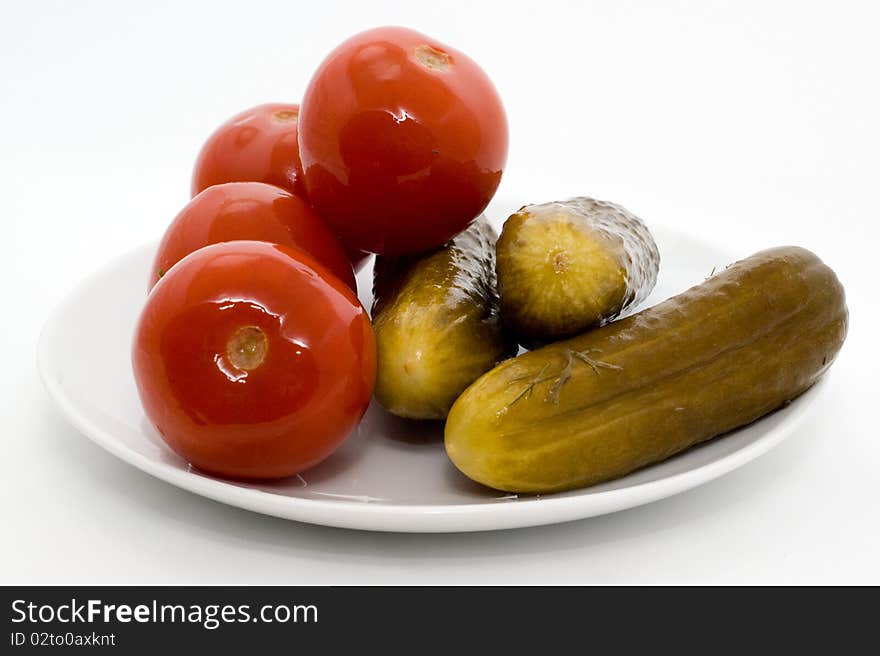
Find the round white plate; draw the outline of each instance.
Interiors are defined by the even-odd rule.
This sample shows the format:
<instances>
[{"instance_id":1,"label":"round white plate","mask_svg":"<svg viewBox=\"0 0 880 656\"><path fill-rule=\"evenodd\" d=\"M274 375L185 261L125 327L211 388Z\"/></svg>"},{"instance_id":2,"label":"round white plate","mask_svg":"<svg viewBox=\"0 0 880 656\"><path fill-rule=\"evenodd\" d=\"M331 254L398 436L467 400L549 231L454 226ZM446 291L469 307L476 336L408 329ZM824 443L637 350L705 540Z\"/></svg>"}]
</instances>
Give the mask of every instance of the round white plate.
<instances>
[{"instance_id":1,"label":"round white plate","mask_svg":"<svg viewBox=\"0 0 880 656\"><path fill-rule=\"evenodd\" d=\"M479 531L549 524L600 515L651 502L694 487L725 474L769 450L791 433L824 386L821 382L786 407L753 424L620 479L586 489L544 496L506 495L471 482L456 470L443 451L441 422L411 422L391 416L373 403L356 432L327 461L297 477L272 483L250 484L217 479L193 470L165 446L142 412L131 372L130 345L134 325L145 298L145 287L155 245L147 245L120 257L84 281L50 317L41 336L38 349L39 369L48 391L70 422L93 441L133 466L177 486L227 504L275 516L317 524L367 530L419 532ZM666 228L652 227L663 259L658 284L646 307L686 289L738 258ZM371 271L369 265L357 277L364 307L370 308ZM487 213L497 225L508 215L511 207L495 204Z\"/></svg>"}]
</instances>

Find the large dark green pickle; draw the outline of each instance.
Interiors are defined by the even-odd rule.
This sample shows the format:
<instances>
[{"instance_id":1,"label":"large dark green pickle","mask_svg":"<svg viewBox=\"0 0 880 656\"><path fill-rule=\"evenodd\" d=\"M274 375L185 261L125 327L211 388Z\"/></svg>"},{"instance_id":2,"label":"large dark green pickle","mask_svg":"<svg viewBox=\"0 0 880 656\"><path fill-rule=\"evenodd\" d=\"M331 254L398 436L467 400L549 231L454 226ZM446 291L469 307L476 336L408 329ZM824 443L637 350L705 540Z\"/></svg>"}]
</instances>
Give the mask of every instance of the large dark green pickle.
<instances>
[{"instance_id":1,"label":"large dark green pickle","mask_svg":"<svg viewBox=\"0 0 880 656\"><path fill-rule=\"evenodd\" d=\"M372 316L377 345L378 362L375 395L380 404L397 416L419 419L443 419L457 396L471 383L503 359L515 354L515 344L503 334L500 320L494 268L495 233L484 217L480 217L468 228L438 250L424 255L395 258L377 256L374 271L374 300Z\"/></svg>"},{"instance_id":2,"label":"large dark green pickle","mask_svg":"<svg viewBox=\"0 0 880 656\"><path fill-rule=\"evenodd\" d=\"M448 414L444 440L449 457L465 475L490 487L513 492L544 493L582 487L618 477L762 417L807 390L831 364L845 339L848 317L844 291L834 272L812 253L796 246L766 250L732 265L702 283L654 307L566 341L552 344L509 360L481 377L462 394Z\"/></svg>"},{"instance_id":3,"label":"large dark green pickle","mask_svg":"<svg viewBox=\"0 0 880 656\"><path fill-rule=\"evenodd\" d=\"M564 201L525 206L508 218L497 243L497 270L502 316L505 323L524 345L533 346L575 336L589 328L607 323L646 298L656 283L660 260L658 248L647 226L637 217L619 205L586 197L578 197Z\"/></svg>"}]
</instances>

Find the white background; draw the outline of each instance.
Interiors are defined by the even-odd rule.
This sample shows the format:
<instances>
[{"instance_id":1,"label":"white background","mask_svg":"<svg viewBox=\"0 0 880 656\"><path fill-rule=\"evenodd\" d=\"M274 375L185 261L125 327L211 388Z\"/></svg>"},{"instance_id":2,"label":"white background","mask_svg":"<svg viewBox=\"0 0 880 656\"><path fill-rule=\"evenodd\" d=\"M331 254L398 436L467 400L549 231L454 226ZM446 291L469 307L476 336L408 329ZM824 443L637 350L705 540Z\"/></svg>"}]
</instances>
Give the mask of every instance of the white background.
<instances>
[{"instance_id":1,"label":"white background","mask_svg":"<svg viewBox=\"0 0 880 656\"><path fill-rule=\"evenodd\" d=\"M869 2L786 3L510 2L288 2L273 4L241 1L222 3L3 3L0 14L0 204L3 230L0 365L0 518L0 583L605 583L609 582L726 583L880 583L880 450L876 390L880 368L877 302L880 153L880 4ZM799 433L754 463L702 488L642 508L566 525L486 534L424 536L361 533L286 522L226 507L168 486L116 460L77 433L56 413L38 381L34 360L36 338L47 313L81 277L124 250L156 238L188 197L190 168L201 142L217 124L246 107L266 101L297 101L313 68L335 44L358 30L384 24L407 24L472 55L494 79L509 112L512 150L499 195L525 204L583 193L620 202L651 222L667 224L744 256L764 247L792 242L815 250L838 272L848 291L851 332L831 375L832 387Z\"/></svg>"}]
</instances>

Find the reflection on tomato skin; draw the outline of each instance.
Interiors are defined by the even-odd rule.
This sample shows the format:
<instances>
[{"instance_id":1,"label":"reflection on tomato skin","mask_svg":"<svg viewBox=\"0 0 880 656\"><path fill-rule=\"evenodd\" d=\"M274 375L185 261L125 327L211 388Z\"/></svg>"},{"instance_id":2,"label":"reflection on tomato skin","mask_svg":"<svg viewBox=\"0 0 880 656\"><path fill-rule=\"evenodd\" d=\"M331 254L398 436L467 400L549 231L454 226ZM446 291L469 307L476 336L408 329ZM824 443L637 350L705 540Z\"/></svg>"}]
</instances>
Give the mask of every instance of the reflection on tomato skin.
<instances>
[{"instance_id":1,"label":"reflection on tomato skin","mask_svg":"<svg viewBox=\"0 0 880 656\"><path fill-rule=\"evenodd\" d=\"M171 448L201 470L237 478L272 478L292 475L324 460L356 426L369 404L375 378L375 343L367 314L350 290L305 253L267 243L238 241L209 246L185 258L156 285L138 322L133 349L133 367L144 410Z\"/></svg>"}]
</instances>

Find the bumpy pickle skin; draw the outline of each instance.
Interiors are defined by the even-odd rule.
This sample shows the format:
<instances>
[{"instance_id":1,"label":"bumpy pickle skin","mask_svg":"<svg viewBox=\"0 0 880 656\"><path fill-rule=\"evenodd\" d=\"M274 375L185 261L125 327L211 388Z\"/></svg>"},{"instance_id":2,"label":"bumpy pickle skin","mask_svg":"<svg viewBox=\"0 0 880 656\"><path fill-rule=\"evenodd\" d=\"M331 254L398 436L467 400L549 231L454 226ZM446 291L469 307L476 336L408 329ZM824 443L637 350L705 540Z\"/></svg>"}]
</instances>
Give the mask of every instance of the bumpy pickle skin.
<instances>
[{"instance_id":1,"label":"bumpy pickle skin","mask_svg":"<svg viewBox=\"0 0 880 656\"><path fill-rule=\"evenodd\" d=\"M507 219L497 244L497 272L503 320L521 343L530 347L574 336L591 327L601 325L619 316L626 308L636 305L649 295L656 282L660 259L657 246L649 230L640 219L616 204L579 196L566 201L525 206Z\"/></svg>"},{"instance_id":2,"label":"bumpy pickle skin","mask_svg":"<svg viewBox=\"0 0 880 656\"><path fill-rule=\"evenodd\" d=\"M807 390L833 362L845 339L848 321L844 290L833 271L811 252L798 247L781 247L761 252L736 263L702 283L658 305L606 326L510 359L481 377L459 397L449 414L445 429L445 448L452 462L471 479L495 489L520 493L547 493L588 486L618 477L671 456L694 445L759 419Z\"/></svg>"},{"instance_id":3,"label":"bumpy pickle skin","mask_svg":"<svg viewBox=\"0 0 880 656\"><path fill-rule=\"evenodd\" d=\"M378 367L375 399L394 415L415 419L443 419L458 396L468 385L499 362L515 353L515 342L507 337L501 325L494 267L495 233L484 217L480 217L467 229L438 250L426 254L399 258L377 256L374 271L373 325L377 343Z\"/></svg>"}]
</instances>

